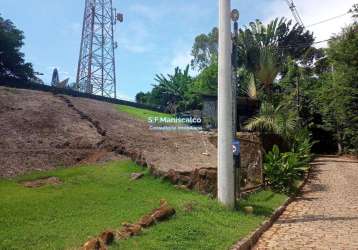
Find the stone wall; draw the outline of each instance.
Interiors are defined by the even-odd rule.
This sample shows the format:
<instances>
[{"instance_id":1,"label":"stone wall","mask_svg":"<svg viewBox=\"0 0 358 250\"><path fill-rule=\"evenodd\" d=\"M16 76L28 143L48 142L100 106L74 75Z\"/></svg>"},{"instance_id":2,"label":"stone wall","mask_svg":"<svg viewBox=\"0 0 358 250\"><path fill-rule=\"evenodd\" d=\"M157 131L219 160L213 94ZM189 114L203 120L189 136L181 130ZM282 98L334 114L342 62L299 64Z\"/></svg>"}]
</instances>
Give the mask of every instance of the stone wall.
<instances>
[{"instance_id":1,"label":"stone wall","mask_svg":"<svg viewBox=\"0 0 358 250\"><path fill-rule=\"evenodd\" d=\"M261 140L257 133L238 133L238 137L241 143L241 166L240 170L241 178L241 185L240 187L242 191L248 190L259 186L263 184L263 153ZM217 170L216 166L212 168L202 168L187 172L171 170L168 172L160 172L154 167L149 166L152 174L156 176L167 180L174 184L184 188L193 189L199 192L216 196L217 192ZM210 142L217 146L217 135L210 135Z\"/></svg>"},{"instance_id":2,"label":"stone wall","mask_svg":"<svg viewBox=\"0 0 358 250\"><path fill-rule=\"evenodd\" d=\"M238 137L241 143L241 177L242 175L241 182L241 187L243 190L252 188L259 185L263 184L263 153L262 144L259 135L255 133L242 132L244 133L238 133Z\"/></svg>"},{"instance_id":3,"label":"stone wall","mask_svg":"<svg viewBox=\"0 0 358 250\"><path fill-rule=\"evenodd\" d=\"M249 189L263 184L263 154L262 143L258 133L253 133L245 132L237 133L237 137L240 142L240 152L241 156L240 167L241 185L240 186L241 190ZM211 142L217 147L217 136L211 136Z\"/></svg>"}]
</instances>

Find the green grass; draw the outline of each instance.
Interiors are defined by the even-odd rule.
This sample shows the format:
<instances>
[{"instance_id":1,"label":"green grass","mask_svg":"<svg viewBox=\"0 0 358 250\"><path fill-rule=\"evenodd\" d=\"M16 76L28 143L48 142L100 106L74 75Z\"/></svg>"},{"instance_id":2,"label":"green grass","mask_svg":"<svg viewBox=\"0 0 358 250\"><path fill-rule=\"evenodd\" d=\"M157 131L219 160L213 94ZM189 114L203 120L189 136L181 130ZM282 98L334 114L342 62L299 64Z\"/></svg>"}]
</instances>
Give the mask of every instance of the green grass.
<instances>
[{"instance_id":1,"label":"green grass","mask_svg":"<svg viewBox=\"0 0 358 250\"><path fill-rule=\"evenodd\" d=\"M110 249L151 249L156 250L166 249L170 250L177 249L227 249L238 240L253 230L277 207L283 202L286 196L275 194L269 191L263 191L255 194L243 201L242 205L254 205L256 213L252 215L245 215L241 212L230 211L222 207L214 200L194 192L175 189L171 184L152 177L142 168L129 161L122 161L109 163L103 166L85 166L40 173L36 173L11 180L0 179L0 249L71 249L81 246L90 236L94 236L106 229L119 229L122 222L136 222L140 217L159 205L160 199L164 198L176 209L177 213L171 220L163 222L143 231L141 235L125 241L118 242ZM59 186L49 186L33 189L23 187L18 181L30 180L48 176L57 176L64 182ZM141 171L146 173L144 178L134 182L130 181L130 173ZM186 204L193 204L193 210L189 212L185 210Z\"/></svg>"},{"instance_id":2,"label":"green grass","mask_svg":"<svg viewBox=\"0 0 358 250\"><path fill-rule=\"evenodd\" d=\"M166 118L172 118L176 116L172 116L174 115L159 112L143 109L133 107L122 105L116 105L117 110L121 112L124 112L128 114L133 117L138 119L147 121L149 117L156 117L161 118L159 117Z\"/></svg>"}]
</instances>

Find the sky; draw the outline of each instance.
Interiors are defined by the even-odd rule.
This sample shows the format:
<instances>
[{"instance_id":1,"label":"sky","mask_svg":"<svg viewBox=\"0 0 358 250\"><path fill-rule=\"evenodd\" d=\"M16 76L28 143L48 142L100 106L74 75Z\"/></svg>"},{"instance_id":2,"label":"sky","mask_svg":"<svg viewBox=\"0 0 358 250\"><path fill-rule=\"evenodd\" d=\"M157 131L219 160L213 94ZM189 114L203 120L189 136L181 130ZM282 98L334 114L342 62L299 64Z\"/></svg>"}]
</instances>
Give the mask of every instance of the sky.
<instances>
[{"instance_id":1,"label":"sky","mask_svg":"<svg viewBox=\"0 0 358 250\"><path fill-rule=\"evenodd\" d=\"M113 5L120 12L124 14L124 22L116 25L115 37L119 46L116 52L117 92L122 99L132 100L139 91L149 91L155 83L154 78L156 74L166 74L174 72L175 66L184 67L191 62L191 50L195 37L202 33L208 33L218 22L218 0L113 0ZM83 15L85 0L0 0L0 14L3 18L12 20L19 29L24 31L25 37L25 45L22 50L25 54L26 61L33 63L35 70L44 74L41 78L48 85L54 68L58 68L61 80L70 77L70 82L74 82L77 70ZM251 21L258 19L267 22L277 17L285 17L292 19L292 15L284 0L232 0L232 7L238 9L241 13L240 26L246 25ZM346 13L357 0L295 0L297 8L306 26ZM336 34L351 21L350 14L325 23L309 27L318 41L330 38L332 34ZM318 46L325 46L324 42Z\"/></svg>"}]
</instances>

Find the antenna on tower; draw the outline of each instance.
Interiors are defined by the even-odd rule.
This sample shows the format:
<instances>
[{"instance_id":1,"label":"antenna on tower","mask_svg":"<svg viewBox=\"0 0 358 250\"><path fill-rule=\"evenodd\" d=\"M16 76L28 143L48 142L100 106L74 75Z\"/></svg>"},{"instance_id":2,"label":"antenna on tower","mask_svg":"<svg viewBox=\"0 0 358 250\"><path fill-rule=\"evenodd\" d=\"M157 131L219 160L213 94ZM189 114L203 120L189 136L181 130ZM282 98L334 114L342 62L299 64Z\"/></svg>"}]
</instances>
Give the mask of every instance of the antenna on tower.
<instances>
[{"instance_id":1,"label":"antenna on tower","mask_svg":"<svg viewBox=\"0 0 358 250\"><path fill-rule=\"evenodd\" d=\"M297 23L304 28L305 28L305 26L296 7L296 5L295 5L293 0L285 0L289 7Z\"/></svg>"},{"instance_id":2,"label":"antenna on tower","mask_svg":"<svg viewBox=\"0 0 358 250\"><path fill-rule=\"evenodd\" d=\"M82 34L79 57L76 84L79 91L87 93L109 97L117 98L116 86L115 50L117 46L114 40L114 26L117 21L123 22L123 15L118 13L113 9L112 0L86 0L84 13Z\"/></svg>"}]
</instances>

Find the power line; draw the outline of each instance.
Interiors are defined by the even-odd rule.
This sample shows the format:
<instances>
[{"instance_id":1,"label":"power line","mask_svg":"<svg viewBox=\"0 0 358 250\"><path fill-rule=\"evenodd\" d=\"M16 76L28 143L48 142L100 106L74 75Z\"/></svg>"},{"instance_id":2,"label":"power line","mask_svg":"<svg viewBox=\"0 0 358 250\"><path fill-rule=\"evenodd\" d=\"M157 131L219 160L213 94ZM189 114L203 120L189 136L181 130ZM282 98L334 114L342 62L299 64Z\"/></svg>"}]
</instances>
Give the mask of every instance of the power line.
<instances>
[{"instance_id":1,"label":"power line","mask_svg":"<svg viewBox=\"0 0 358 250\"><path fill-rule=\"evenodd\" d=\"M320 21L306 26L307 28L310 27L314 26L327 22L331 21L335 19L340 18L342 17L350 14L351 13L347 12L346 13L336 16Z\"/></svg>"},{"instance_id":2,"label":"power line","mask_svg":"<svg viewBox=\"0 0 358 250\"><path fill-rule=\"evenodd\" d=\"M299 47L311 45L318 44L326 42L333 40L334 40L334 38L330 38L330 39L321 40L316 42L310 43L309 42L303 43L296 43L284 46L278 46L278 48L290 48Z\"/></svg>"}]
</instances>

